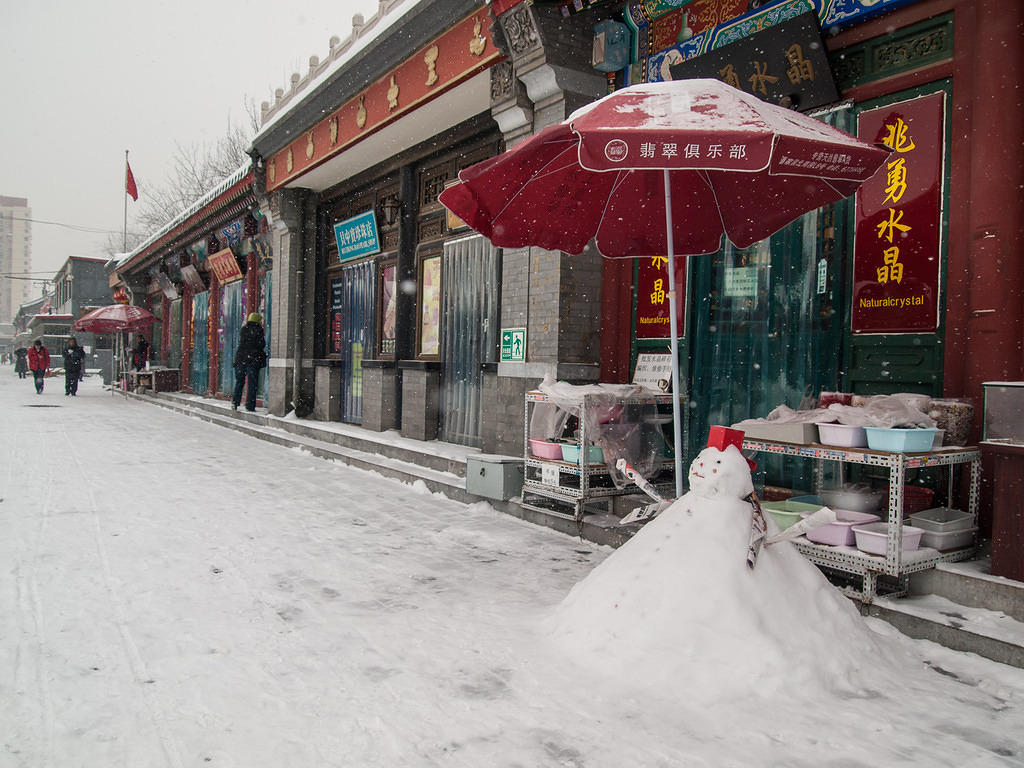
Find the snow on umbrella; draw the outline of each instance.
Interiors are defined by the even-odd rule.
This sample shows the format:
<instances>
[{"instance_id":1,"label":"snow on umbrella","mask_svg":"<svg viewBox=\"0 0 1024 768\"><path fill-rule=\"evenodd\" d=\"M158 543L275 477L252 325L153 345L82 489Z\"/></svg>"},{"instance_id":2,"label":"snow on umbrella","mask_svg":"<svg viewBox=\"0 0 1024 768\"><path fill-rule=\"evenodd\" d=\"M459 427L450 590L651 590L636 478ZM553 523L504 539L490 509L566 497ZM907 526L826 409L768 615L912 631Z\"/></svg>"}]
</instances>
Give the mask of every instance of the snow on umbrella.
<instances>
[{"instance_id":1,"label":"snow on umbrella","mask_svg":"<svg viewBox=\"0 0 1024 768\"><path fill-rule=\"evenodd\" d=\"M115 304L92 310L74 322L72 328L77 331L97 333L130 332L141 330L153 324L157 319L152 313L142 307L120 304Z\"/></svg>"},{"instance_id":2,"label":"snow on umbrella","mask_svg":"<svg viewBox=\"0 0 1024 768\"><path fill-rule=\"evenodd\" d=\"M668 262L676 485L677 496L683 493L674 255L717 252L723 233L741 249L766 238L806 212L849 196L877 171L890 152L807 116L767 103L716 80L696 79L638 85L621 89L573 113L566 121L549 127L503 153L461 171L458 182L444 191L438 199L455 215L500 247L537 246L578 255L592 238L605 258L665 257Z\"/></svg>"}]
</instances>

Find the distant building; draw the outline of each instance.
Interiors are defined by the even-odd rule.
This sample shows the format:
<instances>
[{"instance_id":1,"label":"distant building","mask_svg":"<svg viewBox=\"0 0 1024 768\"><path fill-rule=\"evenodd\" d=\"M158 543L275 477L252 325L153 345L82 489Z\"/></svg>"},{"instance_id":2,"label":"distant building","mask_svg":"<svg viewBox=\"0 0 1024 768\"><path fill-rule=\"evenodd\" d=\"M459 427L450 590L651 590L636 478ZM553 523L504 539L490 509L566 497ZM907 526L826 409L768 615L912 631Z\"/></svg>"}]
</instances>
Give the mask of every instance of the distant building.
<instances>
[{"instance_id":1,"label":"distant building","mask_svg":"<svg viewBox=\"0 0 1024 768\"><path fill-rule=\"evenodd\" d=\"M90 310L113 303L109 280L105 266L108 259L103 257L70 256L53 277L54 291L53 302L54 312L62 314L70 314L77 318Z\"/></svg>"},{"instance_id":2,"label":"distant building","mask_svg":"<svg viewBox=\"0 0 1024 768\"><path fill-rule=\"evenodd\" d=\"M15 329L13 323L8 323L0 322L0 355L7 355L12 353L14 348L13 342L15 334Z\"/></svg>"},{"instance_id":3,"label":"distant building","mask_svg":"<svg viewBox=\"0 0 1024 768\"><path fill-rule=\"evenodd\" d=\"M28 206L28 200L23 198L0 196L0 322L11 322L20 305L30 299L31 283L27 278L31 268L31 210Z\"/></svg>"}]
</instances>

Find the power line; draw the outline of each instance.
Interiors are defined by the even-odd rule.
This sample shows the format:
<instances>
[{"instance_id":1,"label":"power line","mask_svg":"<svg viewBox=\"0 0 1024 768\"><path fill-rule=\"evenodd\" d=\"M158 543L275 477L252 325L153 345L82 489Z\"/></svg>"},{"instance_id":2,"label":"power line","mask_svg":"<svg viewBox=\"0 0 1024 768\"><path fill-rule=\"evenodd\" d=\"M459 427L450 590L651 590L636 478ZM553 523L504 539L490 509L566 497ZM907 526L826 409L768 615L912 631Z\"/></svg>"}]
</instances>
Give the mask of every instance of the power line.
<instances>
[{"instance_id":1,"label":"power line","mask_svg":"<svg viewBox=\"0 0 1024 768\"><path fill-rule=\"evenodd\" d=\"M38 277L22 276L10 274L0 274L0 278L15 280L21 280L35 282L53 282L52 277Z\"/></svg>"},{"instance_id":2,"label":"power line","mask_svg":"<svg viewBox=\"0 0 1024 768\"><path fill-rule=\"evenodd\" d=\"M109 230L59 222L20 217L10 216L10 220L15 221L19 221L58 226L85 233L102 234L123 234L123 230ZM142 236L138 233L132 232L128 234L135 236Z\"/></svg>"}]
</instances>

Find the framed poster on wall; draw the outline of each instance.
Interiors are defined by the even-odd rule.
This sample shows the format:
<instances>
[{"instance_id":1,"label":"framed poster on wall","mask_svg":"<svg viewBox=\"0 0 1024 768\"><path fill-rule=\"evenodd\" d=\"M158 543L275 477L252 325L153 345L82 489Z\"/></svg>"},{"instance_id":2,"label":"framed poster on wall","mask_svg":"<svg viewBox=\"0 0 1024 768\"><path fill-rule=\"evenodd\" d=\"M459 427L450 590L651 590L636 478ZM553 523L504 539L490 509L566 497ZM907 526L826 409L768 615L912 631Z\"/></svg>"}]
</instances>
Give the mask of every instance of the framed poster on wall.
<instances>
[{"instance_id":1,"label":"framed poster on wall","mask_svg":"<svg viewBox=\"0 0 1024 768\"><path fill-rule=\"evenodd\" d=\"M380 311L378 336L380 357L386 359L393 359L396 351L397 291L397 263L393 261L380 263L378 281L380 293L379 302Z\"/></svg>"},{"instance_id":2,"label":"framed poster on wall","mask_svg":"<svg viewBox=\"0 0 1024 768\"><path fill-rule=\"evenodd\" d=\"M436 253L421 259L419 273L419 307L417 356L423 358L437 358L440 352L440 316L442 265L441 253Z\"/></svg>"}]
</instances>

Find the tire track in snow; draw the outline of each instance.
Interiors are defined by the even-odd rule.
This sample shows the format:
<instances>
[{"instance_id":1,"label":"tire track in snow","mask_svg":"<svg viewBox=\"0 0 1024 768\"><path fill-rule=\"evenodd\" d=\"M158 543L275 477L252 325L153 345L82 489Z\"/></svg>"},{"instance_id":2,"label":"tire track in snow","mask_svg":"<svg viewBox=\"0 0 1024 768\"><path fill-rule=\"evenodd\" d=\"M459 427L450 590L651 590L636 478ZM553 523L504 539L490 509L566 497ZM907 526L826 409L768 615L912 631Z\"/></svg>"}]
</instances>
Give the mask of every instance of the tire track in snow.
<instances>
[{"instance_id":1,"label":"tire track in snow","mask_svg":"<svg viewBox=\"0 0 1024 768\"><path fill-rule=\"evenodd\" d=\"M124 601L114 587L109 557L104 543L97 503L89 480L75 451L62 419L61 431L71 459L76 468L89 503L89 508L93 524L93 535L104 586L116 615L116 626L122 649L147 707L168 764L172 768L184 768L176 740L167 726L167 717L155 693L147 682L151 680L146 664L128 626Z\"/></svg>"},{"instance_id":2,"label":"tire track in snow","mask_svg":"<svg viewBox=\"0 0 1024 768\"><path fill-rule=\"evenodd\" d=\"M16 693L23 697L34 691L39 710L42 760L39 768L49 768L53 763L54 721L52 697L49 690L45 656L45 623L36 574L37 565L42 544L46 534L54 483L52 472L53 463L44 461L47 471L45 486L46 490L39 512L34 538L24 550L29 553L28 558L18 563L14 570L16 596L21 622L21 629L15 654L14 680Z\"/></svg>"}]
</instances>

